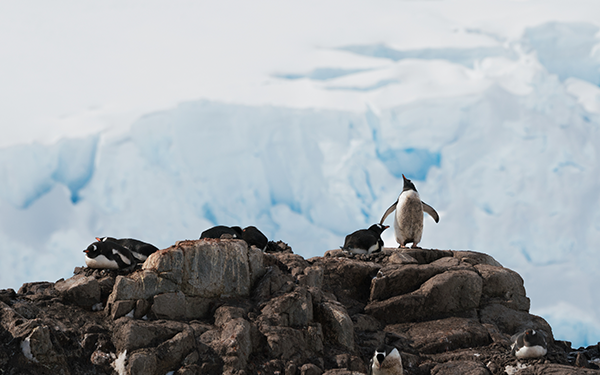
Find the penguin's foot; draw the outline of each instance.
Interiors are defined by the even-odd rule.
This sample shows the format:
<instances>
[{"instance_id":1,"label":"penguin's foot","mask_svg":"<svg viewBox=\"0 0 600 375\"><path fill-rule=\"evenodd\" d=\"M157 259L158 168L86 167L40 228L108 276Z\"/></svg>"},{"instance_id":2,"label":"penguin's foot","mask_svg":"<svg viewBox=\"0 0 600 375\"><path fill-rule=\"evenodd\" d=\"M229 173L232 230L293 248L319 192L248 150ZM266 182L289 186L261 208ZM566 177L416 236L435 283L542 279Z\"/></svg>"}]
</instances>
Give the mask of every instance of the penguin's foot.
<instances>
[{"instance_id":1,"label":"penguin's foot","mask_svg":"<svg viewBox=\"0 0 600 375\"><path fill-rule=\"evenodd\" d=\"M418 246L413 244L411 247L413 249L422 249L422 248Z\"/></svg>"}]
</instances>

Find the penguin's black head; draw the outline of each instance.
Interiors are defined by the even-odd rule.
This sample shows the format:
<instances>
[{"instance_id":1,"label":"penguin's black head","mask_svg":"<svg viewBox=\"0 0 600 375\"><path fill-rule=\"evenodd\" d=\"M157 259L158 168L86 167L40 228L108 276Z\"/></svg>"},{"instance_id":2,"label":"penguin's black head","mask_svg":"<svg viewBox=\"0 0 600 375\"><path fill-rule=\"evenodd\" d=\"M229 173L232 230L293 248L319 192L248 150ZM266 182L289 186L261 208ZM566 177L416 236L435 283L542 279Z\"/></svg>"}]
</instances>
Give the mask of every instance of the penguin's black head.
<instances>
[{"instance_id":1,"label":"penguin's black head","mask_svg":"<svg viewBox=\"0 0 600 375\"><path fill-rule=\"evenodd\" d=\"M375 232L380 235L385 229L389 228L390 227L382 224L374 224L367 229L374 232Z\"/></svg>"},{"instance_id":2,"label":"penguin's black head","mask_svg":"<svg viewBox=\"0 0 600 375\"><path fill-rule=\"evenodd\" d=\"M403 175L402 175L404 183L403 190L404 191L410 190L414 190L416 192L417 190L415 186L412 182L412 181L408 179Z\"/></svg>"},{"instance_id":3,"label":"penguin's black head","mask_svg":"<svg viewBox=\"0 0 600 375\"><path fill-rule=\"evenodd\" d=\"M545 340L542 334L541 334L535 330L531 329L527 329L524 333L523 338L524 343L528 346L539 345L544 345L545 347Z\"/></svg>"},{"instance_id":4,"label":"penguin's black head","mask_svg":"<svg viewBox=\"0 0 600 375\"><path fill-rule=\"evenodd\" d=\"M235 233L236 231L237 237L238 238L242 238L243 234L243 231L241 227L237 226L232 226L234 227L230 227Z\"/></svg>"},{"instance_id":5,"label":"penguin's black head","mask_svg":"<svg viewBox=\"0 0 600 375\"><path fill-rule=\"evenodd\" d=\"M376 355L376 357L380 365L384 360L385 358L385 354L380 352L379 351Z\"/></svg>"},{"instance_id":6,"label":"penguin's black head","mask_svg":"<svg viewBox=\"0 0 600 375\"><path fill-rule=\"evenodd\" d=\"M82 251L90 258L94 258L101 254L101 249L100 242L96 242L89 245L86 250Z\"/></svg>"}]
</instances>

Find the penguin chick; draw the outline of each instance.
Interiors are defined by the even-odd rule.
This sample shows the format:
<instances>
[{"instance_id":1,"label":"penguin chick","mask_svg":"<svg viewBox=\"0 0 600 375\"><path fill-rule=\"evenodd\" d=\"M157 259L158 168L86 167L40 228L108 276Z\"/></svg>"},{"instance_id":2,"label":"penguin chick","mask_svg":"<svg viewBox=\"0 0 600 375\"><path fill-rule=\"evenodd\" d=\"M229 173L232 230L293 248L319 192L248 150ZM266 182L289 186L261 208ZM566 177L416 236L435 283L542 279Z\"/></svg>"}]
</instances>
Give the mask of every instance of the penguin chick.
<instances>
[{"instance_id":1,"label":"penguin chick","mask_svg":"<svg viewBox=\"0 0 600 375\"><path fill-rule=\"evenodd\" d=\"M543 332L538 331L531 329L527 329L527 330L512 337L511 340L512 344L511 349L511 354L514 354L518 358L538 358L544 356L547 352L547 346Z\"/></svg>"},{"instance_id":2,"label":"penguin chick","mask_svg":"<svg viewBox=\"0 0 600 375\"><path fill-rule=\"evenodd\" d=\"M403 368L401 356L397 348L384 345L381 345L375 352L370 362L369 370L371 375L403 375Z\"/></svg>"},{"instance_id":3,"label":"penguin chick","mask_svg":"<svg viewBox=\"0 0 600 375\"><path fill-rule=\"evenodd\" d=\"M358 230L346 236L343 248L343 250L356 254L369 254L380 251L384 244L380 234L386 229L390 227L379 224L375 224L366 229Z\"/></svg>"},{"instance_id":4,"label":"penguin chick","mask_svg":"<svg viewBox=\"0 0 600 375\"><path fill-rule=\"evenodd\" d=\"M96 240L103 242L109 241L120 245L128 249L136 259L137 263L143 263L150 255L159 249L153 245L139 240L128 238L121 239L117 239L112 237L104 237L100 238L96 237Z\"/></svg>"},{"instance_id":5,"label":"penguin chick","mask_svg":"<svg viewBox=\"0 0 600 375\"><path fill-rule=\"evenodd\" d=\"M213 239L217 239L221 238L221 236L225 235L229 235L235 239L242 239L242 229L238 226L230 227L219 225L206 230L201 233L200 239L209 238Z\"/></svg>"},{"instance_id":6,"label":"penguin chick","mask_svg":"<svg viewBox=\"0 0 600 375\"><path fill-rule=\"evenodd\" d=\"M380 222L382 225L389 214L396 210L394 225L396 240L401 247L405 248L407 243L412 243L412 248L418 248L417 244L421 241L423 229L423 212L427 212L436 222L439 222L439 216L435 209L424 202L422 202L414 184L402 174L404 182L403 189L396 202L389 207L384 214Z\"/></svg>"},{"instance_id":7,"label":"penguin chick","mask_svg":"<svg viewBox=\"0 0 600 375\"><path fill-rule=\"evenodd\" d=\"M100 241L90 244L84 252L86 265L90 268L107 269L133 269L137 263L136 259L128 249L116 243L108 241Z\"/></svg>"},{"instance_id":8,"label":"penguin chick","mask_svg":"<svg viewBox=\"0 0 600 375\"><path fill-rule=\"evenodd\" d=\"M268 239L259 229L254 226L249 226L244 228L242 232L242 238L247 242L248 246L255 246L262 251L265 251L268 243Z\"/></svg>"}]
</instances>

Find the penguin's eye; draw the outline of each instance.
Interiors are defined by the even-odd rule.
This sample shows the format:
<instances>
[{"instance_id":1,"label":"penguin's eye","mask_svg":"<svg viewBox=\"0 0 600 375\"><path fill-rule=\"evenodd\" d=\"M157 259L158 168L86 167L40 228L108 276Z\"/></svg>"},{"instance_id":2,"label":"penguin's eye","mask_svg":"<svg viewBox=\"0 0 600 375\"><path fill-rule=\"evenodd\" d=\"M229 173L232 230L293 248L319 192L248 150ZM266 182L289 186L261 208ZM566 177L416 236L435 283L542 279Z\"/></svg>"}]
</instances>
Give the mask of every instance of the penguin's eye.
<instances>
[{"instance_id":1,"label":"penguin's eye","mask_svg":"<svg viewBox=\"0 0 600 375\"><path fill-rule=\"evenodd\" d=\"M97 250L97 249L96 245L92 245L94 251Z\"/></svg>"}]
</instances>

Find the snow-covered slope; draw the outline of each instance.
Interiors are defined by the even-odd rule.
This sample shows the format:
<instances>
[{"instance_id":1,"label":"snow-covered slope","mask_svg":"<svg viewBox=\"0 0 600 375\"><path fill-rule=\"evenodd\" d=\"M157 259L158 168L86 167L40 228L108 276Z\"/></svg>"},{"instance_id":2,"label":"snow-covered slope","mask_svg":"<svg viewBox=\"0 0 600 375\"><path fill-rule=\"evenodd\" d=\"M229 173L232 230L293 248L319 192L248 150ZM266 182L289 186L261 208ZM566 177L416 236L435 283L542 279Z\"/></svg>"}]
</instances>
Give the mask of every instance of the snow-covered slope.
<instances>
[{"instance_id":1,"label":"snow-covered slope","mask_svg":"<svg viewBox=\"0 0 600 375\"><path fill-rule=\"evenodd\" d=\"M97 236L136 237L164 248L181 239L197 238L201 231L214 224L258 226L270 239L287 241L297 253L309 258L341 245L346 234L376 222L402 189L402 173L414 180L423 200L437 209L441 217L439 225L426 216L422 247L478 250L488 253L523 276L533 311L549 320L557 337L582 346L600 341L600 302L593 286L599 284L600 204L600 150L600 28L585 17L600 7L581 2L590 9L576 13L551 1L543 14L532 13L534 2L502 2L516 13L513 27L502 27L502 17L509 17L509 10L490 9L477 21L459 11L475 4L469 1L385 3L389 13L352 3L350 7L364 9L364 19L377 14L383 24L392 24L385 14L394 14L406 24L387 29L422 32L412 39L373 31L326 34L324 45L313 46L322 28L286 43L302 45L292 53L305 59L283 59L272 51L266 65L243 76L250 79L230 89L214 88L214 95L198 85L198 99L181 100L174 93L167 101L148 99L156 110L129 101L126 110L94 109L74 116L53 133L57 141L22 143L20 133L0 149L0 288L17 287L23 282L68 277L75 266L83 265L83 249ZM392 231L383 233L386 246L395 246ZM127 121L137 112L146 113L134 121ZM231 66L244 65L244 58Z\"/></svg>"}]
</instances>

